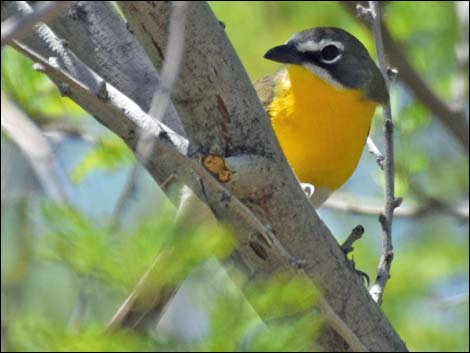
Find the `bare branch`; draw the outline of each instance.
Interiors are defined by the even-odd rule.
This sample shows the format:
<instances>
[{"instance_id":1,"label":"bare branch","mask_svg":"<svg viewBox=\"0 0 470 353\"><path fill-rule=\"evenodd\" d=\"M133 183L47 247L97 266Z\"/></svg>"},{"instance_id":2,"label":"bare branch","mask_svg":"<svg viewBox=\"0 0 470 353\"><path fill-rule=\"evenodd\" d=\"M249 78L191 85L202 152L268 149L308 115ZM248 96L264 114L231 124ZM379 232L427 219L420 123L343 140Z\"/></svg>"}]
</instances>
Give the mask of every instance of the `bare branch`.
<instances>
[{"instance_id":1,"label":"bare branch","mask_svg":"<svg viewBox=\"0 0 470 353\"><path fill-rule=\"evenodd\" d=\"M148 114L158 121L162 121L167 111L168 107L171 103L170 99L170 95L177 78L183 54L184 44L184 31L187 12L187 4L184 2L177 2L171 15L169 35L165 55L166 59L161 72L160 83L152 100L151 106ZM134 189L138 173L138 165L135 163L131 170L124 188L118 200L110 225L110 229L114 229L117 224L118 220L122 218L122 214L125 208L126 204ZM139 139L136 150L136 153L143 164L148 160L152 151L152 139L146 131L138 129Z\"/></svg>"},{"instance_id":2,"label":"bare branch","mask_svg":"<svg viewBox=\"0 0 470 353\"><path fill-rule=\"evenodd\" d=\"M434 304L438 307L442 309L446 309L447 308L464 304L469 302L469 292L466 292L458 294L447 297L442 298L438 298L434 300Z\"/></svg>"},{"instance_id":3,"label":"bare branch","mask_svg":"<svg viewBox=\"0 0 470 353\"><path fill-rule=\"evenodd\" d=\"M143 290L147 287L150 276L157 265L161 257L161 254L159 254L152 263L151 265L139 280L136 286L132 292L120 306L113 316L109 323L107 325L106 329L108 332L113 331L121 327L133 306L135 301L139 297Z\"/></svg>"},{"instance_id":4,"label":"bare branch","mask_svg":"<svg viewBox=\"0 0 470 353\"><path fill-rule=\"evenodd\" d=\"M364 227L361 225L359 225L352 229L352 230L350 234L346 239L341 246L342 250L346 254L350 253L353 249L353 246L354 242L358 240L363 236L364 232Z\"/></svg>"},{"instance_id":5,"label":"bare branch","mask_svg":"<svg viewBox=\"0 0 470 353\"><path fill-rule=\"evenodd\" d=\"M20 40L29 34L34 26L39 22L46 22L50 21L56 17L73 3L73 1L49 1L45 2L39 2L37 6L35 7L33 12L21 17L10 18L2 22L1 31L1 48L9 41L13 39Z\"/></svg>"},{"instance_id":6,"label":"bare branch","mask_svg":"<svg viewBox=\"0 0 470 353\"><path fill-rule=\"evenodd\" d=\"M108 228L112 232L116 231L120 222L123 218L128 205L130 200L135 193L135 191L137 184L140 166L137 162L134 162L130 170L123 188L117 201L110 220Z\"/></svg>"},{"instance_id":7,"label":"bare branch","mask_svg":"<svg viewBox=\"0 0 470 353\"><path fill-rule=\"evenodd\" d=\"M165 61L161 73L160 84L153 97L149 112L150 115L158 121L162 121L168 107L171 103L170 96L177 78L183 56L185 30L185 26L188 6L186 2L177 2L171 14L169 34L165 54ZM128 322L130 314L134 311L133 305L134 301L139 295L139 286L144 286L148 275L144 275L139 282L137 286L118 309L108 325L108 330L113 330ZM135 187L139 168L139 164L134 164L129 175L128 179L119 199L112 218L110 229L115 228L119 219L121 219L123 211ZM153 141L149 133L139 128L139 140L136 150L136 154L140 156L140 160L144 164L150 157L153 147ZM164 296L159 299L156 293L155 306L163 310L170 301L172 297L168 296ZM161 316L154 307L152 311L157 317ZM153 265L148 269L147 274L151 273L155 264L151 264ZM175 294L180 284L176 284L174 292ZM147 314L143 312L142 317Z\"/></svg>"},{"instance_id":8,"label":"bare branch","mask_svg":"<svg viewBox=\"0 0 470 353\"><path fill-rule=\"evenodd\" d=\"M394 158L393 135L393 125L390 98L383 107L384 121L385 152L383 165L385 182L385 201L384 214L379 217L380 222L382 226L382 252L378 268L378 273L375 282L370 291L371 296L380 305L382 302L383 292L386 284L390 276L390 269L393 258L392 231L393 214L395 209L399 206L400 201L395 198L394 189ZM367 13L369 13L375 41L379 66L381 70L388 89L390 86L389 73L390 71L385 61L385 53L382 35L382 23L379 3L376 1L370 1Z\"/></svg>"},{"instance_id":9,"label":"bare branch","mask_svg":"<svg viewBox=\"0 0 470 353\"><path fill-rule=\"evenodd\" d=\"M160 81L157 91L153 98L149 114L159 121L161 121L170 103L170 95L176 82L181 67L181 63L183 56L185 37L186 18L189 4L184 1L179 1L174 3L174 7L171 15L168 33L168 42L165 51L165 59L161 70Z\"/></svg>"},{"instance_id":10,"label":"bare branch","mask_svg":"<svg viewBox=\"0 0 470 353\"><path fill-rule=\"evenodd\" d=\"M455 108L449 105L440 98L415 70L409 62L400 46L393 38L385 23L382 23L382 32L385 51L390 62L400 72L399 79L404 82L414 95L432 114L447 130L457 141L468 156L469 149L469 130L467 113L459 107ZM356 16L357 14L355 3L364 3L362 2L343 1L342 4L350 13ZM366 21L364 23L370 27L370 23Z\"/></svg>"},{"instance_id":11,"label":"bare branch","mask_svg":"<svg viewBox=\"0 0 470 353\"><path fill-rule=\"evenodd\" d=\"M68 184L68 179L57 160L55 155L48 141L32 120L27 117L23 112L4 96L2 91L1 100L1 126L18 146L29 160L45 192L50 199L65 204L69 204L69 193L72 188Z\"/></svg>"},{"instance_id":12,"label":"bare branch","mask_svg":"<svg viewBox=\"0 0 470 353\"><path fill-rule=\"evenodd\" d=\"M435 213L441 213L455 218L460 221L468 221L469 217L469 213L468 202L463 202L462 204L448 205L445 203L431 198L427 198L416 205L410 205L405 203L395 210L394 217L419 218ZM370 216L378 216L383 210L383 206L376 200L356 200L349 197L341 196L341 194L336 193L325 202L324 207L343 212L354 214Z\"/></svg>"}]
</instances>

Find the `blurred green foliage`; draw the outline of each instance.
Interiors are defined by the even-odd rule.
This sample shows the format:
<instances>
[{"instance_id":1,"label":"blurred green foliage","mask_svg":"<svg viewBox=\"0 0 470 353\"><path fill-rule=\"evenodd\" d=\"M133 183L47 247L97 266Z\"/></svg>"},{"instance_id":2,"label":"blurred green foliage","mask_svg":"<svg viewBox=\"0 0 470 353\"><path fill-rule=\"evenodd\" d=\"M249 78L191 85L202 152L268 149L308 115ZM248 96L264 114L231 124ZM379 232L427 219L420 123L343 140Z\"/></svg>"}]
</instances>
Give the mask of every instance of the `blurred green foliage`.
<instances>
[{"instance_id":1,"label":"blurred green foliage","mask_svg":"<svg viewBox=\"0 0 470 353\"><path fill-rule=\"evenodd\" d=\"M85 154L79 164L75 166L71 174L71 180L77 183L83 180L90 172L102 170L110 172L116 171L119 168L121 168L130 162L134 160L134 155L123 141L115 135L109 135L101 138L89 152Z\"/></svg>"},{"instance_id":2,"label":"blurred green foliage","mask_svg":"<svg viewBox=\"0 0 470 353\"><path fill-rule=\"evenodd\" d=\"M300 278L292 278L292 274L280 273L266 281L251 282L243 284L245 297L240 295L240 288L233 286L228 286L212 305L209 310L211 326L209 334L205 341L198 349L202 351L274 351L311 351L314 346L314 339L319 330L321 319L313 312L312 305L316 301L317 292L310 282ZM265 318L264 322L260 321L259 314Z\"/></svg>"},{"instance_id":3,"label":"blurred green foliage","mask_svg":"<svg viewBox=\"0 0 470 353\"><path fill-rule=\"evenodd\" d=\"M200 271L203 264L214 254L223 260L234 246L233 239L224 231L204 225L187 233L174 228L174 211L167 205L137 211L133 224L111 231L105 222L93 221L94 204L100 201L98 195L88 195L90 208L85 210L39 202L37 198L21 199L18 203L2 200L1 273L2 324L7 325L8 349L22 351L139 351L172 350L308 351L316 348L313 343L321 321L312 308L317 293L308 283L281 275L263 283L242 283L237 287L225 276L214 276L213 271L196 278L212 291L205 303L209 328L201 340L182 342L175 338L144 335L131 331L119 331L109 335L103 332L105 324L150 266L156 264L150 281L153 294L182 280L187 274ZM450 306L445 300L457 293L468 292L468 224L439 214L428 217L409 220L398 219L394 222L395 254L391 278L385 293L383 310L412 351L468 351L468 300ZM410 203L419 203L423 196L437 198L451 204L468 199L468 159L431 115L398 81L392 92L396 147L396 193ZM374 56L373 42L368 30L342 8L339 2L294 2L210 2L215 14L226 26L226 31L251 78L256 80L278 69L278 65L262 58L267 49L286 41L293 33L315 26L337 26L348 30L360 39ZM452 2L388 2L384 15L387 24L413 66L439 95L450 102L453 97L453 80L462 74L455 59L455 44L460 31ZM73 102L60 96L57 89L42 75L33 70L30 62L12 50L2 50L1 88L39 125L57 121L87 129L94 123ZM134 156L117 137L105 135L100 137L69 174L79 188L86 177L90 179L101 173L122 173ZM374 276L378 259L380 227L375 218L349 216L340 212L328 214L328 224L336 234L345 235L357 222L366 225L366 236L355 247L354 258L359 268ZM383 176L372 160L366 175L371 176L359 189L347 190L355 194L382 197L372 191L383 184ZM85 286L91 294L88 303L89 311L76 327L66 325L76 305L78 294ZM372 130L373 138L381 148L381 118L376 118ZM143 187L137 197L144 201L151 185ZM103 182L102 188L115 188L118 194L120 188ZM263 325L256 311L269 319ZM140 304L145 306L147 297Z\"/></svg>"},{"instance_id":4,"label":"blurred green foliage","mask_svg":"<svg viewBox=\"0 0 470 353\"><path fill-rule=\"evenodd\" d=\"M72 100L60 96L56 87L45 75L34 70L32 67L31 61L11 48L7 48L6 50L2 50L1 81L1 87L3 91L8 92L8 95L32 118L41 123L44 123L51 119L75 119L84 115L82 110Z\"/></svg>"},{"instance_id":5,"label":"blurred green foliage","mask_svg":"<svg viewBox=\"0 0 470 353\"><path fill-rule=\"evenodd\" d=\"M168 205L162 209L158 215L141 221L137 228L128 233L111 230L92 223L74 208L50 205L44 208L44 215L50 230L44 237L39 255L42 260L59 262L70 267L72 271L80 275L88 275L122 287L130 291L154 261L157 261L152 272L156 281L151 287L173 285L184 279L191 269L207 260L212 255L223 258L229 255L234 246L232 238L220 229L203 225L189 232L177 229L174 225L174 212Z\"/></svg>"}]
</instances>

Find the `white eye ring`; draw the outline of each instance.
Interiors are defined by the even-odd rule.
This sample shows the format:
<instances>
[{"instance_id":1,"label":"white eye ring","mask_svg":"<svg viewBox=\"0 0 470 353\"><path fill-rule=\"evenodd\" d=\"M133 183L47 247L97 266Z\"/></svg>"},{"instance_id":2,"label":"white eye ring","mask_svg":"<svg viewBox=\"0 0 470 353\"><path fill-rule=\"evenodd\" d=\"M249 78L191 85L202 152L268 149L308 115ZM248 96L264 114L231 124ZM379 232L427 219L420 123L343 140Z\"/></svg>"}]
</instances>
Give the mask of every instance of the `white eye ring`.
<instances>
[{"instance_id":1,"label":"white eye ring","mask_svg":"<svg viewBox=\"0 0 470 353\"><path fill-rule=\"evenodd\" d=\"M327 64L331 64L335 63L339 60L341 59L344 48L343 44L339 42L324 42L326 43L321 43L320 51L323 55L323 50L328 47L331 46L335 47L337 49L338 53L336 56L329 60L322 57L320 60L324 63Z\"/></svg>"}]
</instances>

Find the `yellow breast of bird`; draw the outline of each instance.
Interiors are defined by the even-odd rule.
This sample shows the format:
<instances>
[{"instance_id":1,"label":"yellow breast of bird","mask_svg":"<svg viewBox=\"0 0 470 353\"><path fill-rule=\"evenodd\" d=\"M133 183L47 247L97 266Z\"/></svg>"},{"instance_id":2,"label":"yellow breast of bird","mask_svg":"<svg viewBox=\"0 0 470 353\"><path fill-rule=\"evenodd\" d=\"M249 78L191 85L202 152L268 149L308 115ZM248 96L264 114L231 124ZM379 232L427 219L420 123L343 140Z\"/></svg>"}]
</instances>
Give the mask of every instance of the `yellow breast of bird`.
<instances>
[{"instance_id":1,"label":"yellow breast of bird","mask_svg":"<svg viewBox=\"0 0 470 353\"><path fill-rule=\"evenodd\" d=\"M269 113L274 131L291 166L301 182L311 183L316 187L324 186L331 190L335 190L347 181L354 171L358 163L365 143L376 106L374 102L367 100L359 90L343 88L339 89L326 82L301 66L295 65L289 65L284 76L276 84L276 95L269 107Z\"/></svg>"}]
</instances>

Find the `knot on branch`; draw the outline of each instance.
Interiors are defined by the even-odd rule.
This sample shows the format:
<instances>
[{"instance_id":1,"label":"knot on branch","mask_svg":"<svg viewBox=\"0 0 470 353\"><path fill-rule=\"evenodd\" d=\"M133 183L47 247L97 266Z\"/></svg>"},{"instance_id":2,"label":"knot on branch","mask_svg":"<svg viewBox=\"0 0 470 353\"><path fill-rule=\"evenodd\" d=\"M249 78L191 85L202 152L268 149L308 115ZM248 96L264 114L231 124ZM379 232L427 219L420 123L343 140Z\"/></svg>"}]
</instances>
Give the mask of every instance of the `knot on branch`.
<instances>
[{"instance_id":1,"label":"knot on branch","mask_svg":"<svg viewBox=\"0 0 470 353\"><path fill-rule=\"evenodd\" d=\"M59 83L58 86L59 92L62 97L69 97L71 96L71 92L70 87L67 83L61 82L63 83Z\"/></svg>"},{"instance_id":2,"label":"knot on branch","mask_svg":"<svg viewBox=\"0 0 470 353\"><path fill-rule=\"evenodd\" d=\"M394 210L395 209L398 208L402 203L403 202L403 198L401 197L396 197L393 201L392 205Z\"/></svg>"},{"instance_id":3,"label":"knot on branch","mask_svg":"<svg viewBox=\"0 0 470 353\"><path fill-rule=\"evenodd\" d=\"M388 234L389 230L389 223L386 216L382 213L381 213L378 218L379 223L381 224L382 230L385 234Z\"/></svg>"},{"instance_id":4,"label":"knot on branch","mask_svg":"<svg viewBox=\"0 0 470 353\"><path fill-rule=\"evenodd\" d=\"M231 180L231 172L227 167L223 158L219 155L213 154L209 154L202 159L203 164L205 168L221 182L226 183Z\"/></svg>"},{"instance_id":5,"label":"knot on branch","mask_svg":"<svg viewBox=\"0 0 470 353\"><path fill-rule=\"evenodd\" d=\"M389 250L385 255L384 261L387 263L389 263L393 260L394 254L393 250ZM389 277L390 279L390 276Z\"/></svg>"},{"instance_id":6,"label":"knot on branch","mask_svg":"<svg viewBox=\"0 0 470 353\"><path fill-rule=\"evenodd\" d=\"M254 240L250 240L249 239L248 244L253 251L258 257L264 261L266 261L268 257L268 253L264 247L261 244Z\"/></svg>"},{"instance_id":7,"label":"knot on branch","mask_svg":"<svg viewBox=\"0 0 470 353\"><path fill-rule=\"evenodd\" d=\"M109 93L108 91L106 82L103 80L101 80L98 84L96 95L98 98L104 102L108 101L109 99Z\"/></svg>"},{"instance_id":8,"label":"knot on branch","mask_svg":"<svg viewBox=\"0 0 470 353\"><path fill-rule=\"evenodd\" d=\"M384 122L384 129L385 133L389 133L388 134L392 132L393 128L393 124L392 120L388 119L387 118Z\"/></svg>"}]
</instances>

